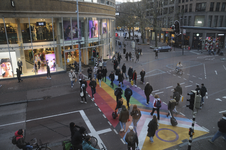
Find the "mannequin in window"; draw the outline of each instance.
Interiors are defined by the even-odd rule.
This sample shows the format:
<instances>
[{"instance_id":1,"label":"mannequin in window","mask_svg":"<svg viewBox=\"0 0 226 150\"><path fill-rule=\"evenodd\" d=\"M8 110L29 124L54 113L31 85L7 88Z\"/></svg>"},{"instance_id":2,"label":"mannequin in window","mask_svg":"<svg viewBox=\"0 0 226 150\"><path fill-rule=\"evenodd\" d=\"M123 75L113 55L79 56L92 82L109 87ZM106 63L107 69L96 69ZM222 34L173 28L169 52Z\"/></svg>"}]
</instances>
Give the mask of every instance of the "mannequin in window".
<instances>
[{"instance_id":1,"label":"mannequin in window","mask_svg":"<svg viewBox=\"0 0 226 150\"><path fill-rule=\"evenodd\" d=\"M21 75L22 73L22 65L23 65L21 60L20 59L19 57L17 63L20 73Z\"/></svg>"},{"instance_id":2,"label":"mannequin in window","mask_svg":"<svg viewBox=\"0 0 226 150\"><path fill-rule=\"evenodd\" d=\"M43 40L43 31L42 27L40 27L38 28L39 40Z\"/></svg>"}]
</instances>

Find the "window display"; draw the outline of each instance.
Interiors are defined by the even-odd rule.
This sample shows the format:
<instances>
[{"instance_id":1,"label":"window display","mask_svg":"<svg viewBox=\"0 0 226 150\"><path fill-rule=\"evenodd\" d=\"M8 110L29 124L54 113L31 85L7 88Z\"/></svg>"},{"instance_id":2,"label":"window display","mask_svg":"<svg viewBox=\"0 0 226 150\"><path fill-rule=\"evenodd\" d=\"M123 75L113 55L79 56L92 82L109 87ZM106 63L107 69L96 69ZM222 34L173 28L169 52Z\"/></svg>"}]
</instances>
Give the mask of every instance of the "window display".
<instances>
[{"instance_id":1,"label":"window display","mask_svg":"<svg viewBox=\"0 0 226 150\"><path fill-rule=\"evenodd\" d=\"M89 20L89 38L93 38L98 37L98 21L97 20L91 21L93 20Z\"/></svg>"},{"instance_id":2,"label":"window display","mask_svg":"<svg viewBox=\"0 0 226 150\"><path fill-rule=\"evenodd\" d=\"M107 33L107 23L105 22L102 23L102 28L103 34Z\"/></svg>"},{"instance_id":3,"label":"window display","mask_svg":"<svg viewBox=\"0 0 226 150\"><path fill-rule=\"evenodd\" d=\"M71 36L73 39L77 39L78 37L78 32L77 21L72 21L72 31L71 28L70 21L63 21L64 33L64 39L67 40L71 40ZM81 30L81 22L79 25L79 26ZM81 32L79 32L79 36L81 37Z\"/></svg>"},{"instance_id":4,"label":"window display","mask_svg":"<svg viewBox=\"0 0 226 150\"><path fill-rule=\"evenodd\" d=\"M9 58L2 58L4 59L0 59L0 64L1 62L0 68L0 72L1 70L0 74L3 76L1 77L13 77L13 72L11 63Z\"/></svg>"}]
</instances>

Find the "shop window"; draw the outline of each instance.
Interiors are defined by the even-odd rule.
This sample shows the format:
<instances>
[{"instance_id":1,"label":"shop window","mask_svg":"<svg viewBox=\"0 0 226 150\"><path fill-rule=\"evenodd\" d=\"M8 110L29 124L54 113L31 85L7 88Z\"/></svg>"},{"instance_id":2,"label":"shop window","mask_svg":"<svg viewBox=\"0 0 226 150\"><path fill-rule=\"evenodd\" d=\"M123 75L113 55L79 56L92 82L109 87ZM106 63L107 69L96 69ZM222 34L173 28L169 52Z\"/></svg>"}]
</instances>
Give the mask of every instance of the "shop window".
<instances>
[{"instance_id":1,"label":"shop window","mask_svg":"<svg viewBox=\"0 0 226 150\"><path fill-rule=\"evenodd\" d=\"M214 2L211 2L210 5L210 10L208 11L214 11Z\"/></svg>"},{"instance_id":2,"label":"shop window","mask_svg":"<svg viewBox=\"0 0 226 150\"><path fill-rule=\"evenodd\" d=\"M168 0L164 0L164 5L168 5Z\"/></svg>"},{"instance_id":3,"label":"shop window","mask_svg":"<svg viewBox=\"0 0 226 150\"><path fill-rule=\"evenodd\" d=\"M188 10L188 5L185 5L185 14Z\"/></svg>"},{"instance_id":4,"label":"shop window","mask_svg":"<svg viewBox=\"0 0 226 150\"><path fill-rule=\"evenodd\" d=\"M205 2L203 3L196 3L196 12L204 12L206 9L206 3Z\"/></svg>"},{"instance_id":5,"label":"shop window","mask_svg":"<svg viewBox=\"0 0 226 150\"><path fill-rule=\"evenodd\" d=\"M189 16L188 19L188 26L191 26L191 16Z\"/></svg>"},{"instance_id":6,"label":"shop window","mask_svg":"<svg viewBox=\"0 0 226 150\"><path fill-rule=\"evenodd\" d=\"M99 29L100 31L98 24L98 20L95 18L90 18L89 21L88 29L89 35L88 33L90 39L91 38L97 38L99 33Z\"/></svg>"},{"instance_id":7,"label":"shop window","mask_svg":"<svg viewBox=\"0 0 226 150\"><path fill-rule=\"evenodd\" d=\"M7 42L5 32L4 24L3 19L0 18L0 44L7 44Z\"/></svg>"},{"instance_id":8,"label":"shop window","mask_svg":"<svg viewBox=\"0 0 226 150\"><path fill-rule=\"evenodd\" d=\"M189 12L192 12L192 4L190 4L189 7Z\"/></svg>"},{"instance_id":9,"label":"shop window","mask_svg":"<svg viewBox=\"0 0 226 150\"><path fill-rule=\"evenodd\" d=\"M194 26L201 27L205 26L204 25L204 22L205 16L195 16L195 21Z\"/></svg>"},{"instance_id":10,"label":"shop window","mask_svg":"<svg viewBox=\"0 0 226 150\"><path fill-rule=\"evenodd\" d=\"M220 7L220 2L217 2L216 6L216 10L214 11L219 11Z\"/></svg>"},{"instance_id":11,"label":"shop window","mask_svg":"<svg viewBox=\"0 0 226 150\"><path fill-rule=\"evenodd\" d=\"M188 25L187 24L187 16L184 16L184 26Z\"/></svg>"},{"instance_id":12,"label":"shop window","mask_svg":"<svg viewBox=\"0 0 226 150\"><path fill-rule=\"evenodd\" d=\"M215 16L214 19L214 27L217 27L218 17L219 16Z\"/></svg>"},{"instance_id":13,"label":"shop window","mask_svg":"<svg viewBox=\"0 0 226 150\"><path fill-rule=\"evenodd\" d=\"M17 26L16 19L14 18L5 18L4 21L5 19L5 24L7 33L8 39L9 44L16 44L18 43L18 39L17 36L18 38L17 32L18 34L17 30Z\"/></svg>"},{"instance_id":14,"label":"shop window","mask_svg":"<svg viewBox=\"0 0 226 150\"><path fill-rule=\"evenodd\" d=\"M209 16L208 19L208 27L211 27L212 25L212 16Z\"/></svg>"},{"instance_id":15,"label":"shop window","mask_svg":"<svg viewBox=\"0 0 226 150\"><path fill-rule=\"evenodd\" d=\"M225 11L225 9L226 3L224 3L226 2L222 3L221 11Z\"/></svg>"},{"instance_id":16,"label":"shop window","mask_svg":"<svg viewBox=\"0 0 226 150\"><path fill-rule=\"evenodd\" d=\"M219 21L219 27L222 27L223 25L223 17L225 16L220 16Z\"/></svg>"}]
</instances>

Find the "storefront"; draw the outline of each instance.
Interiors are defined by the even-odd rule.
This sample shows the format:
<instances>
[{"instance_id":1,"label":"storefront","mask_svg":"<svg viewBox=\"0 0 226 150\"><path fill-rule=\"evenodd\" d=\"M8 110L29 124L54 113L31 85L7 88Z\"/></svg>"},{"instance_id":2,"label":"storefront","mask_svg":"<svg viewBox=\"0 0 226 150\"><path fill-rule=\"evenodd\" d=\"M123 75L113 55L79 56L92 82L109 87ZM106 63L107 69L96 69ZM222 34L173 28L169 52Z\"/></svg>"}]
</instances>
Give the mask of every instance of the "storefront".
<instances>
[{"instance_id":1,"label":"storefront","mask_svg":"<svg viewBox=\"0 0 226 150\"><path fill-rule=\"evenodd\" d=\"M192 44L192 48L197 49L198 49L198 42L199 44L202 40L202 33L193 33L193 39Z\"/></svg>"}]
</instances>

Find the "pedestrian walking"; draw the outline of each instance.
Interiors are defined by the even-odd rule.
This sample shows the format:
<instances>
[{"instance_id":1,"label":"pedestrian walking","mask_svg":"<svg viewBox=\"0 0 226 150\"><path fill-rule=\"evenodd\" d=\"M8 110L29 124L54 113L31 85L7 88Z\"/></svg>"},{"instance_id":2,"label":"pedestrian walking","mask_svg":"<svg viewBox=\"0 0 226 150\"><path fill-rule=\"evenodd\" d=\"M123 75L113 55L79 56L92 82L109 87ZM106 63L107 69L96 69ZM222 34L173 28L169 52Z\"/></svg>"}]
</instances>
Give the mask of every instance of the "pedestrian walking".
<instances>
[{"instance_id":1,"label":"pedestrian walking","mask_svg":"<svg viewBox=\"0 0 226 150\"><path fill-rule=\"evenodd\" d=\"M196 89L194 90L198 93L196 93L197 95L201 94L201 89L198 84L197 86L196 84Z\"/></svg>"},{"instance_id":2,"label":"pedestrian walking","mask_svg":"<svg viewBox=\"0 0 226 150\"><path fill-rule=\"evenodd\" d=\"M122 69L122 73L124 74L126 79L128 78L126 72L126 67L125 63L124 63L121 69Z\"/></svg>"},{"instance_id":3,"label":"pedestrian walking","mask_svg":"<svg viewBox=\"0 0 226 150\"><path fill-rule=\"evenodd\" d=\"M154 96L153 107L151 114L150 112L151 116L154 114L155 110L157 111L157 117L159 121L160 119L159 110L161 107L161 101L158 95L156 95Z\"/></svg>"},{"instance_id":4,"label":"pedestrian walking","mask_svg":"<svg viewBox=\"0 0 226 150\"><path fill-rule=\"evenodd\" d=\"M118 110L117 114L120 114L122 107L123 103L123 99L121 97L121 100L120 98L118 102L117 100L117 104L115 110L115 112L118 108Z\"/></svg>"},{"instance_id":5,"label":"pedestrian walking","mask_svg":"<svg viewBox=\"0 0 226 150\"><path fill-rule=\"evenodd\" d=\"M92 92L92 98L94 101L94 95L96 92L96 86L97 84L95 79L93 78L91 82L89 84L90 87Z\"/></svg>"},{"instance_id":6,"label":"pedestrian walking","mask_svg":"<svg viewBox=\"0 0 226 150\"><path fill-rule=\"evenodd\" d=\"M81 82L80 86L81 88L82 84L85 84L85 89L87 89L87 82L84 78Z\"/></svg>"},{"instance_id":7,"label":"pedestrian walking","mask_svg":"<svg viewBox=\"0 0 226 150\"><path fill-rule=\"evenodd\" d=\"M173 95L173 99L177 100L176 101L176 105L174 109L176 111L177 111L176 108L177 105L179 105L180 97L179 91L178 93L174 87Z\"/></svg>"},{"instance_id":8,"label":"pedestrian walking","mask_svg":"<svg viewBox=\"0 0 226 150\"><path fill-rule=\"evenodd\" d=\"M135 84L135 87L137 87L136 81L137 79L137 75L136 70L134 70L133 75L133 80Z\"/></svg>"},{"instance_id":9,"label":"pedestrian walking","mask_svg":"<svg viewBox=\"0 0 226 150\"><path fill-rule=\"evenodd\" d=\"M49 64L47 59L47 79L51 79L50 69ZM36 67L37 69L37 64Z\"/></svg>"},{"instance_id":10,"label":"pedestrian walking","mask_svg":"<svg viewBox=\"0 0 226 150\"><path fill-rule=\"evenodd\" d=\"M139 55L140 54L136 53L136 59L135 63L139 61Z\"/></svg>"},{"instance_id":11,"label":"pedestrian walking","mask_svg":"<svg viewBox=\"0 0 226 150\"><path fill-rule=\"evenodd\" d=\"M97 73L98 67L96 66L95 65L93 70L94 78L96 81L97 77Z\"/></svg>"},{"instance_id":12,"label":"pedestrian walking","mask_svg":"<svg viewBox=\"0 0 226 150\"><path fill-rule=\"evenodd\" d=\"M129 118L129 112L123 104L122 106L122 110L121 110L119 118L121 129L120 131L123 132L123 131L126 132L126 123Z\"/></svg>"},{"instance_id":13,"label":"pedestrian walking","mask_svg":"<svg viewBox=\"0 0 226 150\"><path fill-rule=\"evenodd\" d=\"M102 76L103 80L105 80L106 83L107 70L107 68L105 67L103 67L102 72Z\"/></svg>"},{"instance_id":14,"label":"pedestrian walking","mask_svg":"<svg viewBox=\"0 0 226 150\"><path fill-rule=\"evenodd\" d=\"M83 80L84 78L83 74L82 73L81 71L78 76L79 81L80 80Z\"/></svg>"},{"instance_id":15,"label":"pedestrian walking","mask_svg":"<svg viewBox=\"0 0 226 150\"><path fill-rule=\"evenodd\" d=\"M111 85L114 89L114 85L113 82L115 78L114 72L112 71L110 75L109 76L109 77L111 81Z\"/></svg>"},{"instance_id":16,"label":"pedestrian walking","mask_svg":"<svg viewBox=\"0 0 226 150\"><path fill-rule=\"evenodd\" d=\"M82 84L82 85L80 89L80 93L81 101L79 102L87 104L86 95L86 89L85 84Z\"/></svg>"},{"instance_id":17,"label":"pedestrian walking","mask_svg":"<svg viewBox=\"0 0 226 150\"><path fill-rule=\"evenodd\" d=\"M19 82L24 80L21 79L21 73L20 69L17 68L16 70L17 74L18 83L21 83Z\"/></svg>"},{"instance_id":18,"label":"pedestrian walking","mask_svg":"<svg viewBox=\"0 0 226 150\"><path fill-rule=\"evenodd\" d=\"M127 61L128 61L129 55L127 51L125 56L126 60Z\"/></svg>"},{"instance_id":19,"label":"pedestrian walking","mask_svg":"<svg viewBox=\"0 0 226 150\"><path fill-rule=\"evenodd\" d=\"M137 129L137 124L141 116L141 113L139 109L138 109L136 104L132 106L134 107L133 108L130 114L131 114L132 118L133 125L135 133L136 132L137 133L136 127Z\"/></svg>"},{"instance_id":20,"label":"pedestrian walking","mask_svg":"<svg viewBox=\"0 0 226 150\"><path fill-rule=\"evenodd\" d=\"M102 76L102 72L98 72L97 78L98 78L99 83L99 87L101 87Z\"/></svg>"},{"instance_id":21,"label":"pedestrian walking","mask_svg":"<svg viewBox=\"0 0 226 150\"><path fill-rule=\"evenodd\" d=\"M172 98L174 97L172 96L170 96L170 100L171 99L168 103L168 114L165 116L169 117L167 116L172 115L170 116L174 118L173 113L173 111L176 105L176 100Z\"/></svg>"},{"instance_id":22,"label":"pedestrian walking","mask_svg":"<svg viewBox=\"0 0 226 150\"><path fill-rule=\"evenodd\" d=\"M131 62L132 55L131 51L130 53L129 51L129 59Z\"/></svg>"},{"instance_id":23,"label":"pedestrian walking","mask_svg":"<svg viewBox=\"0 0 226 150\"><path fill-rule=\"evenodd\" d=\"M103 62L103 67L106 67L107 63L107 61L105 59Z\"/></svg>"},{"instance_id":24,"label":"pedestrian walking","mask_svg":"<svg viewBox=\"0 0 226 150\"><path fill-rule=\"evenodd\" d=\"M103 69L102 68L103 64L102 62L102 58L100 58L99 63L99 68Z\"/></svg>"},{"instance_id":25,"label":"pedestrian walking","mask_svg":"<svg viewBox=\"0 0 226 150\"><path fill-rule=\"evenodd\" d=\"M91 67L89 67L87 71L88 75L88 79L90 79L91 81L92 77L92 73L93 71Z\"/></svg>"},{"instance_id":26,"label":"pedestrian walking","mask_svg":"<svg viewBox=\"0 0 226 150\"><path fill-rule=\"evenodd\" d=\"M146 101L147 99L146 104L147 105L149 105L149 99L151 92L152 94L153 89L151 85L150 86L149 82L147 82L144 89L144 92L146 96Z\"/></svg>"},{"instance_id":27,"label":"pedestrian walking","mask_svg":"<svg viewBox=\"0 0 226 150\"><path fill-rule=\"evenodd\" d=\"M129 105L130 101L130 97L131 97L133 93L131 89L130 90L129 85L127 85L127 88L125 90L124 95L126 98L128 109L129 111L130 109Z\"/></svg>"},{"instance_id":28,"label":"pedestrian walking","mask_svg":"<svg viewBox=\"0 0 226 150\"><path fill-rule=\"evenodd\" d=\"M114 60L114 68L115 72L118 66L118 64L117 60Z\"/></svg>"},{"instance_id":29,"label":"pedestrian walking","mask_svg":"<svg viewBox=\"0 0 226 150\"><path fill-rule=\"evenodd\" d=\"M128 150L131 150L132 147L132 150L135 150L137 146L138 149L138 144L139 144L138 140L138 136L137 135L133 130L133 126L129 126L129 131L126 135L125 140L127 142L127 146Z\"/></svg>"},{"instance_id":30,"label":"pedestrian walking","mask_svg":"<svg viewBox=\"0 0 226 150\"><path fill-rule=\"evenodd\" d=\"M133 77L133 69L131 65L130 68L128 70L129 81L130 83Z\"/></svg>"},{"instance_id":31,"label":"pedestrian walking","mask_svg":"<svg viewBox=\"0 0 226 150\"><path fill-rule=\"evenodd\" d=\"M116 101L118 102L118 100L122 98L123 90L122 91L120 83L116 89L115 89L114 93L116 97Z\"/></svg>"},{"instance_id":32,"label":"pedestrian walking","mask_svg":"<svg viewBox=\"0 0 226 150\"><path fill-rule=\"evenodd\" d=\"M121 71L120 70L119 65L116 69L115 74L116 75L118 76Z\"/></svg>"},{"instance_id":33,"label":"pedestrian walking","mask_svg":"<svg viewBox=\"0 0 226 150\"><path fill-rule=\"evenodd\" d=\"M124 87L123 81L124 79L122 71L118 74L118 80L120 84L121 82L122 87Z\"/></svg>"},{"instance_id":34,"label":"pedestrian walking","mask_svg":"<svg viewBox=\"0 0 226 150\"><path fill-rule=\"evenodd\" d=\"M201 105L204 105L204 98L207 92L207 90L203 83L201 85L201 103L202 101Z\"/></svg>"},{"instance_id":35,"label":"pedestrian walking","mask_svg":"<svg viewBox=\"0 0 226 150\"><path fill-rule=\"evenodd\" d=\"M120 64L121 58L121 54L119 52L118 54L118 64Z\"/></svg>"},{"instance_id":36,"label":"pedestrian walking","mask_svg":"<svg viewBox=\"0 0 226 150\"><path fill-rule=\"evenodd\" d=\"M77 80L77 78L75 72L71 69L69 73L69 77L71 82L71 88L73 88L75 80Z\"/></svg>"},{"instance_id":37,"label":"pedestrian walking","mask_svg":"<svg viewBox=\"0 0 226 150\"><path fill-rule=\"evenodd\" d=\"M223 139L226 143L226 113L223 113L223 117L218 121L218 126L219 130L217 132L213 137L213 138L208 140L209 142L213 144L215 140L221 136L223 136Z\"/></svg>"},{"instance_id":38,"label":"pedestrian walking","mask_svg":"<svg viewBox=\"0 0 226 150\"><path fill-rule=\"evenodd\" d=\"M145 72L143 68L142 71L140 73L141 79L141 83L144 84L144 82Z\"/></svg>"},{"instance_id":39,"label":"pedestrian walking","mask_svg":"<svg viewBox=\"0 0 226 150\"><path fill-rule=\"evenodd\" d=\"M14 133L14 134L16 138L16 145L19 149L28 150L32 150L33 149L33 145L32 147L28 142L25 142L24 135L24 130L23 129L19 129L19 130Z\"/></svg>"},{"instance_id":40,"label":"pedestrian walking","mask_svg":"<svg viewBox=\"0 0 226 150\"><path fill-rule=\"evenodd\" d=\"M178 82L177 85L175 89L178 93L179 92L180 95L182 95L182 88Z\"/></svg>"},{"instance_id":41,"label":"pedestrian walking","mask_svg":"<svg viewBox=\"0 0 226 150\"><path fill-rule=\"evenodd\" d=\"M159 58L158 57L158 50L156 48L155 53L155 59Z\"/></svg>"},{"instance_id":42,"label":"pedestrian walking","mask_svg":"<svg viewBox=\"0 0 226 150\"><path fill-rule=\"evenodd\" d=\"M147 136L151 138L150 139L151 143L155 142L153 141L153 137L155 136L156 131L158 128L158 122L156 116L157 115L154 115L152 120L149 122L148 127L148 132Z\"/></svg>"}]
</instances>

